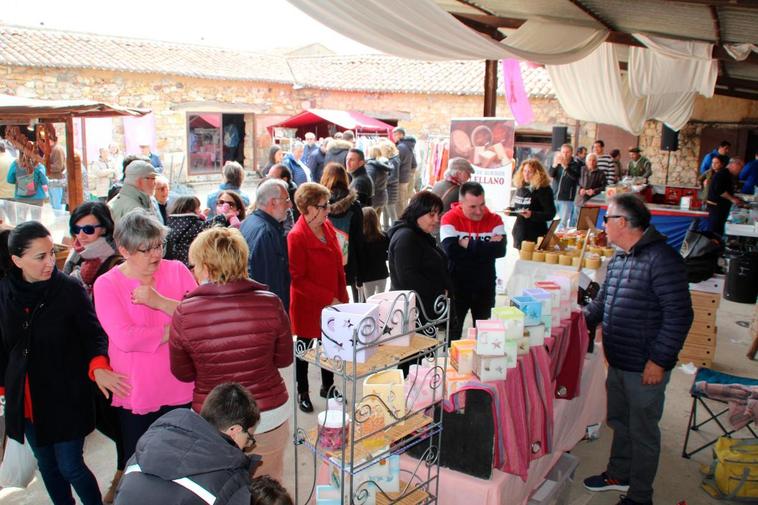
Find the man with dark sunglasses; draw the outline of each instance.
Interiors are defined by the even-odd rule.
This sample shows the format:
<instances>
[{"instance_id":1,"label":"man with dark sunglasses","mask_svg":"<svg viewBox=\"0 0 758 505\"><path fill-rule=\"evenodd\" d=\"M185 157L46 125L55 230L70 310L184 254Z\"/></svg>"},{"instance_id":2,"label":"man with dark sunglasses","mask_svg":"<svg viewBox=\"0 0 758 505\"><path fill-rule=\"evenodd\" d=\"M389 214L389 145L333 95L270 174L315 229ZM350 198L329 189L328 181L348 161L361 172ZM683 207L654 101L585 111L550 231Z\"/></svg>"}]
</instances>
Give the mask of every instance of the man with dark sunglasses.
<instances>
[{"instance_id":1,"label":"man with dark sunglasses","mask_svg":"<svg viewBox=\"0 0 758 505\"><path fill-rule=\"evenodd\" d=\"M690 295L683 259L666 241L651 223L651 215L644 202L635 194L620 194L611 199L604 220L608 238L618 249L609 264L606 278L596 298L585 309L588 327L603 323L603 348L609 365L607 380L607 421L614 434L609 463L605 471L584 480L585 488L591 491L625 491L618 505L652 505L653 483L657 471L660 449L660 432L658 424L663 412L666 386L693 319Z\"/></svg>"},{"instance_id":2,"label":"man with dark sunglasses","mask_svg":"<svg viewBox=\"0 0 758 505\"><path fill-rule=\"evenodd\" d=\"M254 429L260 418L259 408L249 391L237 383L225 383L216 386L207 396L199 415L189 409L176 409L159 418L139 440L135 454L128 462L115 499L116 505L183 504L249 505L251 477L260 457L247 455L255 448Z\"/></svg>"}]
</instances>

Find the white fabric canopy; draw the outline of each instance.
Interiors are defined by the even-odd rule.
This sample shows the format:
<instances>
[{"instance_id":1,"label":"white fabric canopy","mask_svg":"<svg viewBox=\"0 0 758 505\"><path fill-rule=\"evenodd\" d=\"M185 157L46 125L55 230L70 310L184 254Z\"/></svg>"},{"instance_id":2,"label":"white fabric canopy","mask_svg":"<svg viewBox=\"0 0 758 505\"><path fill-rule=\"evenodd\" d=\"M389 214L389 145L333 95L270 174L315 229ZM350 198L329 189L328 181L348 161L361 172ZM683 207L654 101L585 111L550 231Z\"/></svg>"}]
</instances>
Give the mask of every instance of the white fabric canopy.
<instances>
[{"instance_id":1,"label":"white fabric canopy","mask_svg":"<svg viewBox=\"0 0 758 505\"><path fill-rule=\"evenodd\" d=\"M598 47L607 38L607 30L595 23L574 24L543 19L530 19L503 42L499 43L468 28L431 0L306 0L287 0L293 5L328 27L347 37L386 53L406 58L424 60L472 60L517 58L544 64L564 64L580 60Z\"/></svg>"},{"instance_id":2,"label":"white fabric canopy","mask_svg":"<svg viewBox=\"0 0 758 505\"><path fill-rule=\"evenodd\" d=\"M696 92L707 97L713 96L718 75L718 66L716 60L712 59L713 44L702 42L685 41L635 34L633 35L647 47L630 47L628 68L630 88L633 96L640 97L663 94Z\"/></svg>"},{"instance_id":3,"label":"white fabric canopy","mask_svg":"<svg viewBox=\"0 0 758 505\"><path fill-rule=\"evenodd\" d=\"M635 135L641 134L646 119L657 119L664 122L675 130L679 130L688 122L693 110L695 93L667 93L647 96L640 98L633 95L630 89L629 77L622 78L618 63L618 57L614 44L604 43L588 57L572 64L547 67L557 96L562 106L569 116L577 119L614 125L624 129Z\"/></svg>"}]
</instances>

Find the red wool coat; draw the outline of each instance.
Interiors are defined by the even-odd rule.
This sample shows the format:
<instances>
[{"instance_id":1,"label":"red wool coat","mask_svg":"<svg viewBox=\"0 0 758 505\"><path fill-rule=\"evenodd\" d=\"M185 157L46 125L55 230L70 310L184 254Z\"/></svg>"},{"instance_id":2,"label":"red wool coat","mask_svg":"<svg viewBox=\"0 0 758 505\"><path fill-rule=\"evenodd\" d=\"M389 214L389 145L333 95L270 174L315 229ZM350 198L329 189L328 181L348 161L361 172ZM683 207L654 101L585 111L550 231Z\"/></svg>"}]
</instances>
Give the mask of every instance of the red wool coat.
<instances>
[{"instance_id":1,"label":"red wool coat","mask_svg":"<svg viewBox=\"0 0 758 505\"><path fill-rule=\"evenodd\" d=\"M290 317L293 334L303 338L320 338L320 329L321 311L336 298L344 303L348 302L345 277L342 261L342 255L333 226L327 220L323 225L327 243L321 242L307 224L302 215L287 236L291 279L290 292Z\"/></svg>"},{"instance_id":2,"label":"red wool coat","mask_svg":"<svg viewBox=\"0 0 758 505\"><path fill-rule=\"evenodd\" d=\"M216 385L226 382L238 382L250 391L262 411L268 411L286 403L288 395L285 383L278 370L291 364L293 360L293 347L288 318L280 299L260 283L247 279L223 284L204 284L187 294L175 311L170 329L169 344L171 371L176 378L186 382L195 381L192 406L195 411L199 412L205 398Z\"/></svg>"}]
</instances>

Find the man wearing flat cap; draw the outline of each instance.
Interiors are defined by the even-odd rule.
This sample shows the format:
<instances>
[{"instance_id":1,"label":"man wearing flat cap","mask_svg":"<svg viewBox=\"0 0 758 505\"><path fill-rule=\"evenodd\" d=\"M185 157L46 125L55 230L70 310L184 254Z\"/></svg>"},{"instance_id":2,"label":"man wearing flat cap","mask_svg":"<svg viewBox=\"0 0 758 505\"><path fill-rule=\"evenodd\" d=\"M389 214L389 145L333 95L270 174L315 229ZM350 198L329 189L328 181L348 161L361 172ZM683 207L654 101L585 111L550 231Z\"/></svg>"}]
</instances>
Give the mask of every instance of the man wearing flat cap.
<instances>
[{"instance_id":1,"label":"man wearing flat cap","mask_svg":"<svg viewBox=\"0 0 758 505\"><path fill-rule=\"evenodd\" d=\"M631 177L644 177L646 182L652 174L651 162L645 157L641 155L641 149L638 147L630 147L628 151L631 159L628 164L627 174Z\"/></svg>"},{"instance_id":2,"label":"man wearing flat cap","mask_svg":"<svg viewBox=\"0 0 758 505\"><path fill-rule=\"evenodd\" d=\"M150 162L142 160L134 160L126 167L124 180L122 190L108 203L114 222L116 222L123 216L134 208L142 208L157 216L155 208L152 203L151 198L154 192L157 173L155 168Z\"/></svg>"}]
</instances>

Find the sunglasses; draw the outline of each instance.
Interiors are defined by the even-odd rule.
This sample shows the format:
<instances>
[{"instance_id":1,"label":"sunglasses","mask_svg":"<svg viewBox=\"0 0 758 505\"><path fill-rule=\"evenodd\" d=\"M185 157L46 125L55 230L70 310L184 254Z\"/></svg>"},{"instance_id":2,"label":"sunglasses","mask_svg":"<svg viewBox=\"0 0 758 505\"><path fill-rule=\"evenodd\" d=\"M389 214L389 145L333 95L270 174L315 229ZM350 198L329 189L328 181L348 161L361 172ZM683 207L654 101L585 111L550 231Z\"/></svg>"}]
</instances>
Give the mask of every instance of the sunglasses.
<instances>
[{"instance_id":1,"label":"sunglasses","mask_svg":"<svg viewBox=\"0 0 758 505\"><path fill-rule=\"evenodd\" d=\"M231 201L227 201L219 200L218 199L217 206L221 206L225 204L227 204L231 206L232 207L236 207L236 206L235 202Z\"/></svg>"},{"instance_id":2,"label":"sunglasses","mask_svg":"<svg viewBox=\"0 0 758 505\"><path fill-rule=\"evenodd\" d=\"M626 220L626 216L620 215L605 215L604 214L603 219L604 224L607 224L609 219L621 218L625 218Z\"/></svg>"},{"instance_id":3,"label":"sunglasses","mask_svg":"<svg viewBox=\"0 0 758 505\"><path fill-rule=\"evenodd\" d=\"M77 235L81 232L87 235L91 235L95 233L97 228L102 228L104 225L86 225L82 226L74 225L71 228L72 235Z\"/></svg>"}]
</instances>

